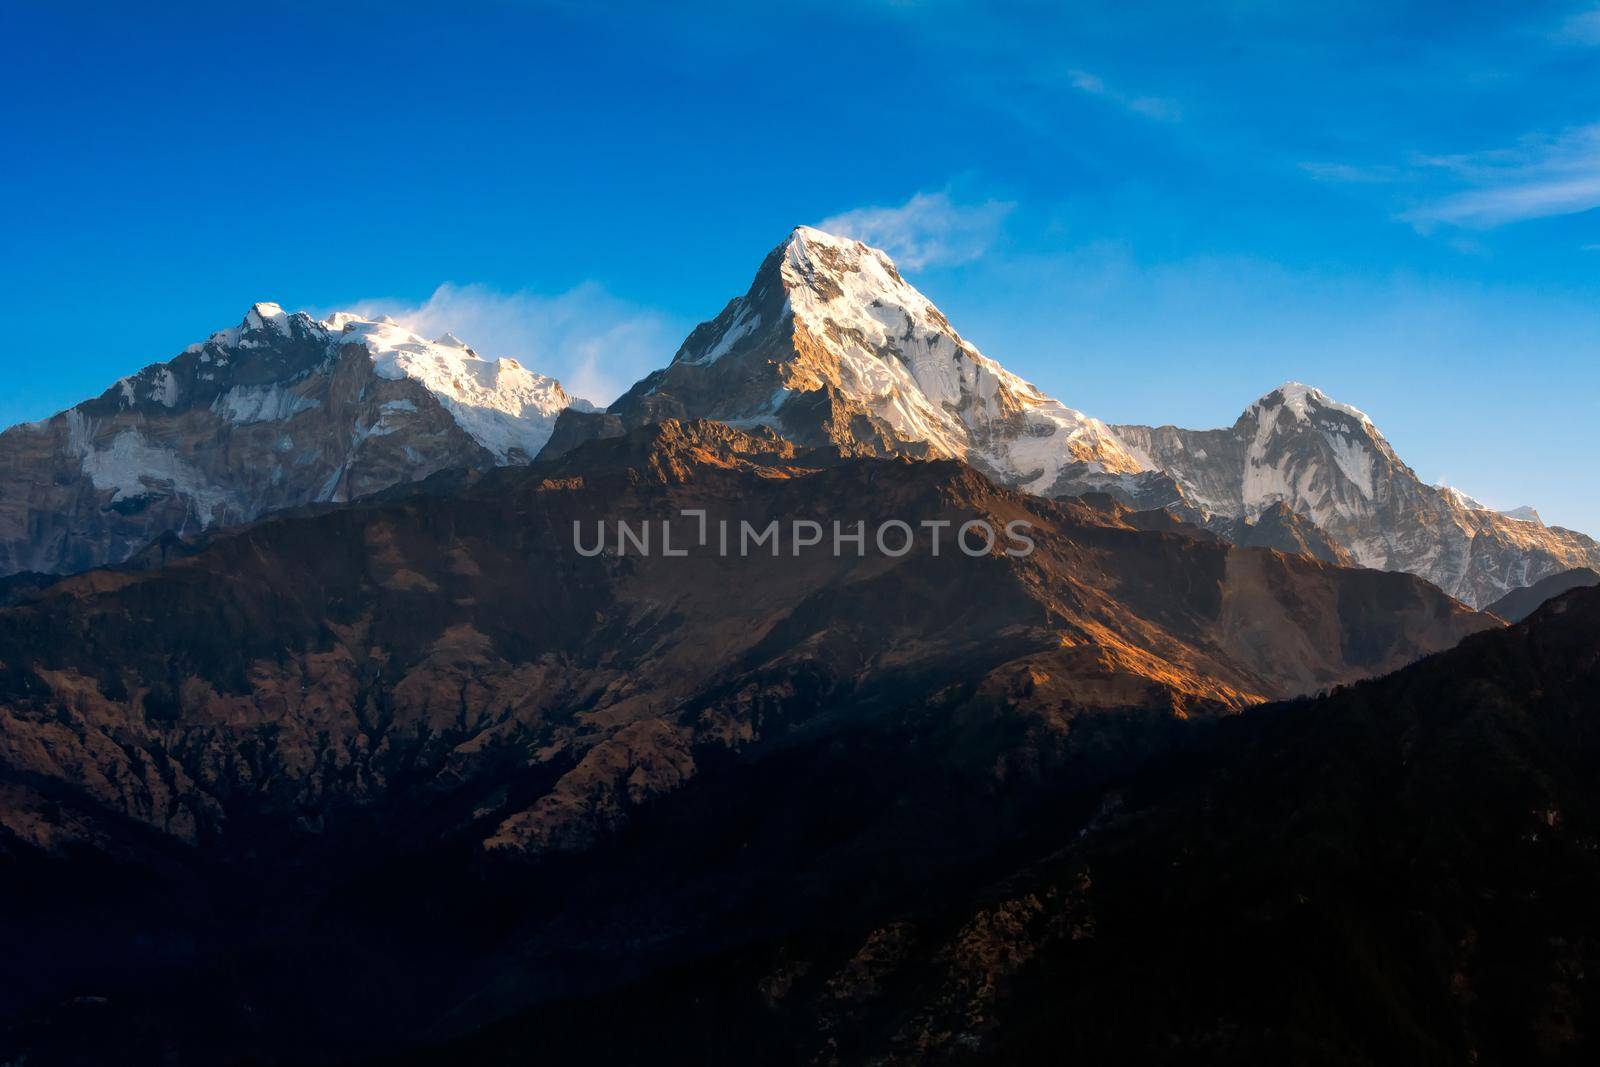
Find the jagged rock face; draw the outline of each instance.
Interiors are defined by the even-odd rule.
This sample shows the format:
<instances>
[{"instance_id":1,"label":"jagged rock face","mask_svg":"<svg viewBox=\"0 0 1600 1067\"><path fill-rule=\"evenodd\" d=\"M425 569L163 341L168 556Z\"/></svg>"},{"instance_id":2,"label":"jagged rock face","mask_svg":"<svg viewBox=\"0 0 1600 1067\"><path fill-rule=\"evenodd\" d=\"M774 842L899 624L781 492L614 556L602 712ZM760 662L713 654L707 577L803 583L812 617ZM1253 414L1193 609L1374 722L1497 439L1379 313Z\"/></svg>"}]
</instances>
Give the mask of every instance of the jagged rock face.
<instances>
[{"instance_id":1,"label":"jagged rock face","mask_svg":"<svg viewBox=\"0 0 1600 1067\"><path fill-rule=\"evenodd\" d=\"M239 326L216 334L170 361L121 380L99 397L40 422L15 426L0 434L0 575L22 572L67 573L121 560L169 531L187 535L252 519L274 509L311 503L345 501L449 467L525 461L541 448L560 409L575 403L556 382L507 361L485 361L452 337L429 343L386 321L372 322L341 314L325 322L260 303Z\"/></svg>"},{"instance_id":2,"label":"jagged rock face","mask_svg":"<svg viewBox=\"0 0 1600 1067\"><path fill-rule=\"evenodd\" d=\"M1259 399L1230 429L1194 431L1167 426L1118 425L1115 430L1142 465L1163 470L1174 479L1187 502L1212 516L1251 522L1281 504L1312 522L1359 565L1420 575L1467 603L1479 607L1551 573L1600 562L1600 544L1580 533L1493 511L1452 490L1423 483L1364 414L1309 387L1290 383Z\"/></svg>"},{"instance_id":3,"label":"jagged rock face","mask_svg":"<svg viewBox=\"0 0 1600 1067\"><path fill-rule=\"evenodd\" d=\"M645 378L608 409L630 423L666 416L718 419L736 426L767 425L805 445L831 445L844 453L961 459L1004 484L1042 493L1059 483L1115 482L1140 470L1105 424L1066 407L995 363L956 333L942 313L903 279L886 253L803 226L765 259L748 292L691 333L668 367Z\"/></svg>"}]
</instances>

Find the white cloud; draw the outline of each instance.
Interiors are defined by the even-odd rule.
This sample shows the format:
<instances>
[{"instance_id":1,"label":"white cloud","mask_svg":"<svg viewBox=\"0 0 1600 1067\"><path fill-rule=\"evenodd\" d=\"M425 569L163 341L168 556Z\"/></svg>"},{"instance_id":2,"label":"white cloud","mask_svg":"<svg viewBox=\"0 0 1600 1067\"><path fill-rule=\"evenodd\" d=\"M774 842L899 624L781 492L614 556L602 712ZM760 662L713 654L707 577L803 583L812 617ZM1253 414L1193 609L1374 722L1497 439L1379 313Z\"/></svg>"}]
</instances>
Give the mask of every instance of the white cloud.
<instances>
[{"instance_id":1,"label":"white cloud","mask_svg":"<svg viewBox=\"0 0 1600 1067\"><path fill-rule=\"evenodd\" d=\"M843 236L851 237L884 249L903 267L915 270L925 266L958 264L978 259L996 242L1004 220L1015 204L990 200L979 204L963 205L955 204L947 193L918 193L900 207L864 207L827 218L817 225L820 229Z\"/></svg>"},{"instance_id":2,"label":"white cloud","mask_svg":"<svg viewBox=\"0 0 1600 1067\"><path fill-rule=\"evenodd\" d=\"M1490 227L1531 219L1585 212L1600 205L1600 173L1588 176L1510 184L1498 187L1460 193L1432 203L1407 214L1408 219L1420 222L1442 222L1456 225Z\"/></svg>"},{"instance_id":3,"label":"white cloud","mask_svg":"<svg viewBox=\"0 0 1600 1067\"><path fill-rule=\"evenodd\" d=\"M1556 39L1567 43L1581 45L1600 45L1600 6L1592 6L1569 16L1561 25L1554 35Z\"/></svg>"},{"instance_id":4,"label":"white cloud","mask_svg":"<svg viewBox=\"0 0 1600 1067\"><path fill-rule=\"evenodd\" d=\"M1600 207L1600 123L1571 130L1557 136L1528 136L1513 147L1474 153L1426 158L1419 162L1422 166L1448 175L1468 187L1427 203L1401 216L1422 227L1437 223L1468 227L1488 228L1524 220L1579 213Z\"/></svg>"},{"instance_id":5,"label":"white cloud","mask_svg":"<svg viewBox=\"0 0 1600 1067\"><path fill-rule=\"evenodd\" d=\"M1181 118L1181 110L1176 102L1164 98L1147 95L1134 95L1120 92L1107 85L1103 79L1086 71L1075 69L1066 71L1067 84L1080 91L1112 102L1131 111L1149 118L1165 121L1176 121Z\"/></svg>"},{"instance_id":6,"label":"white cloud","mask_svg":"<svg viewBox=\"0 0 1600 1067\"><path fill-rule=\"evenodd\" d=\"M441 284L423 304L389 299L371 299L341 308L369 317L386 314L419 335L434 339L449 331L487 358L512 357L531 369L558 378L569 392L604 406L646 373L665 363L678 344L676 327L663 315L622 301L591 282L557 295L498 291L482 285L452 285Z\"/></svg>"},{"instance_id":7,"label":"white cloud","mask_svg":"<svg viewBox=\"0 0 1600 1067\"><path fill-rule=\"evenodd\" d=\"M1379 184L1394 181L1396 176L1394 168L1383 166L1360 166L1342 163L1308 162L1298 163L1299 168L1316 180L1333 183L1350 184Z\"/></svg>"}]
</instances>

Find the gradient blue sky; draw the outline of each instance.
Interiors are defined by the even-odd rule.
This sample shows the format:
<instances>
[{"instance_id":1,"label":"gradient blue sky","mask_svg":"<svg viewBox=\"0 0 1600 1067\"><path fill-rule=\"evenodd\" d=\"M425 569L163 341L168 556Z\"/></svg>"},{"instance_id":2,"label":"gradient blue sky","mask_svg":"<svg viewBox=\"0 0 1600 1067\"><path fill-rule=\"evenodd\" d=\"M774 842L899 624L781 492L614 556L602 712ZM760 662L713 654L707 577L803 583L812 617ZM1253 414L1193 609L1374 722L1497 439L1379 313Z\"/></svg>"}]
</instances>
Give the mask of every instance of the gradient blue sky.
<instances>
[{"instance_id":1,"label":"gradient blue sky","mask_svg":"<svg viewBox=\"0 0 1600 1067\"><path fill-rule=\"evenodd\" d=\"M46 415L239 319L255 299L319 311L362 305L449 324L487 355L513 354L601 399L671 355L688 327L715 314L794 224L827 222L885 245L973 343L1066 402L1108 420L1227 425L1249 401L1286 378L1305 380L1367 411L1424 479L1445 479L1499 507L1532 502L1548 519L1600 534L1600 301L1600 9L1591 3L1045 5L920 2L688 7L528 3L227 5L114 7L0 0L1 322L6 347L0 424Z\"/></svg>"}]
</instances>

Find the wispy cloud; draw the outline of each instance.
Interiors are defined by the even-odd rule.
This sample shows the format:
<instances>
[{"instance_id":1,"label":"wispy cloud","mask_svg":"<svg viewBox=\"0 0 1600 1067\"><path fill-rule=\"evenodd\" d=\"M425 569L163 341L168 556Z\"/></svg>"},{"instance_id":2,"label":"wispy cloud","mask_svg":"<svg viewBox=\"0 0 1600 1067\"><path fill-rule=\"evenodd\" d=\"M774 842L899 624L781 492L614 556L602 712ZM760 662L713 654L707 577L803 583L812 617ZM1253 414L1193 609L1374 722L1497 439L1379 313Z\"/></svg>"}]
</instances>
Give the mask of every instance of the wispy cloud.
<instances>
[{"instance_id":1,"label":"wispy cloud","mask_svg":"<svg viewBox=\"0 0 1600 1067\"><path fill-rule=\"evenodd\" d=\"M1554 135L1529 136L1512 147L1473 153L1423 158L1419 166L1444 174L1466 188L1430 201L1403 214L1401 218L1423 227L1435 224L1488 228L1519 221L1584 212L1600 206L1600 123Z\"/></svg>"},{"instance_id":2,"label":"wispy cloud","mask_svg":"<svg viewBox=\"0 0 1600 1067\"><path fill-rule=\"evenodd\" d=\"M1300 162L1298 167L1317 181L1347 184L1379 184L1393 181L1396 177L1396 168L1385 166L1363 166L1341 163L1315 162Z\"/></svg>"},{"instance_id":3,"label":"wispy cloud","mask_svg":"<svg viewBox=\"0 0 1600 1067\"><path fill-rule=\"evenodd\" d=\"M1149 118L1164 121L1177 121L1182 117L1180 108L1176 102L1158 96L1129 94L1112 88L1101 77L1080 69L1073 69L1066 72L1067 83L1082 92L1114 103L1128 110Z\"/></svg>"},{"instance_id":4,"label":"wispy cloud","mask_svg":"<svg viewBox=\"0 0 1600 1067\"><path fill-rule=\"evenodd\" d=\"M1565 43L1581 45L1600 45L1600 6L1591 6L1585 9L1572 14L1564 20L1554 34L1556 39Z\"/></svg>"},{"instance_id":5,"label":"wispy cloud","mask_svg":"<svg viewBox=\"0 0 1600 1067\"><path fill-rule=\"evenodd\" d=\"M857 239L886 250L900 265L912 270L927 266L958 264L978 259L994 244L1014 204L992 200L965 205L955 203L947 192L917 194L898 207L865 207L829 217L818 224L821 229Z\"/></svg>"},{"instance_id":6,"label":"wispy cloud","mask_svg":"<svg viewBox=\"0 0 1600 1067\"><path fill-rule=\"evenodd\" d=\"M586 283L563 293L502 292L482 285L440 285L423 303L371 298L343 308L368 317L387 315L416 333L432 339L449 331L487 358L513 357L532 370L558 378L569 392L599 404L607 404L640 377L665 361L678 344L676 328L663 314L622 301L595 283Z\"/></svg>"}]
</instances>

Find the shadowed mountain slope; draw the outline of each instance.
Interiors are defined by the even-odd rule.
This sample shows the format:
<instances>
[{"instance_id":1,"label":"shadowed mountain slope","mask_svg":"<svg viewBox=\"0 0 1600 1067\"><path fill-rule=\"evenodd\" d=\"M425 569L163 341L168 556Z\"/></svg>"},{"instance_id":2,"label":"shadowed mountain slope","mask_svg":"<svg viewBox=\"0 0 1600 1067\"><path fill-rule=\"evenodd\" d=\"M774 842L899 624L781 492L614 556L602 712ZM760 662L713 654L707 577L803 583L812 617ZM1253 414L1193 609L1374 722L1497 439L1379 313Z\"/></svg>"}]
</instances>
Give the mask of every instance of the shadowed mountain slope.
<instances>
[{"instance_id":1,"label":"shadowed mountain slope","mask_svg":"<svg viewBox=\"0 0 1600 1067\"><path fill-rule=\"evenodd\" d=\"M78 1038L74 995L116 989L101 1037L157 1041L177 1004L207 1020L186 1035L186 1055L326 1055L460 1031L513 1010L801 928L827 914L868 915L959 883L1030 836L1051 798L1072 806L1183 737L1183 723L1392 669L1494 624L1410 576L1348 569L1156 528L1108 501L1059 503L997 487L961 463L851 459L716 424L665 421L528 468L451 473L342 507L277 517L221 534L158 570L86 572L0 611L0 829L11 974L0 1008L23 1025L12 1045L39 1053ZM683 510L704 511L711 530L796 521L947 523L942 551L812 550L720 555ZM1032 554L954 551L950 531L969 520L1029 524ZM613 530L607 551L587 557L573 543L602 521ZM656 537L652 555L619 546L615 522ZM664 555L662 521L686 555Z\"/></svg>"},{"instance_id":2,"label":"shadowed mountain slope","mask_svg":"<svg viewBox=\"0 0 1600 1067\"><path fill-rule=\"evenodd\" d=\"M1577 568L1544 578L1530 586L1514 590L1490 605L1484 610L1512 622L1522 621L1547 601L1572 589L1600 584L1600 573L1586 568Z\"/></svg>"},{"instance_id":3,"label":"shadowed mountain slope","mask_svg":"<svg viewBox=\"0 0 1600 1067\"><path fill-rule=\"evenodd\" d=\"M1577 1064L1593 1062L1600 1019L1600 920L1592 904L1600 888L1600 590L1580 589L1552 601L1521 626L1480 635L1396 674L1311 701L1262 707L1198 730L1197 743L1104 792L1096 808L1059 808L1057 830L1038 839L1034 858L925 908L886 912L875 925L821 924L782 941L725 954L609 994L553 1005L426 1055L479 1064L513 1063L536 1043L556 1057L581 1053L616 1062L962 1064L1126 1063L1131 1064Z\"/></svg>"}]
</instances>

